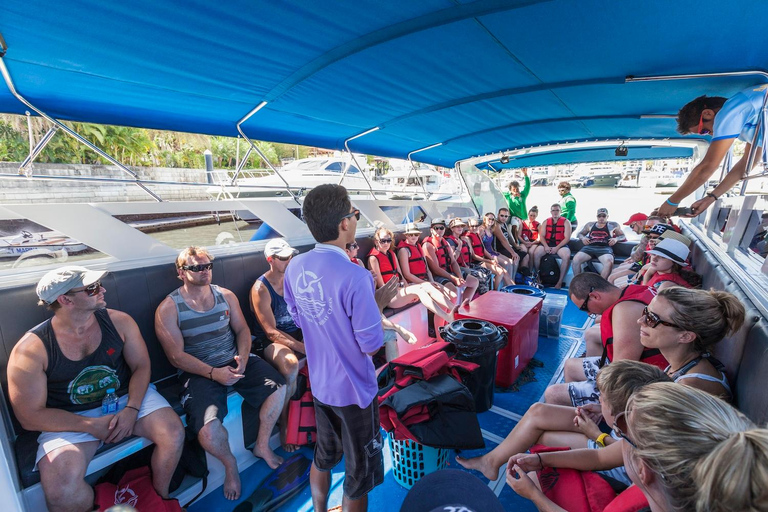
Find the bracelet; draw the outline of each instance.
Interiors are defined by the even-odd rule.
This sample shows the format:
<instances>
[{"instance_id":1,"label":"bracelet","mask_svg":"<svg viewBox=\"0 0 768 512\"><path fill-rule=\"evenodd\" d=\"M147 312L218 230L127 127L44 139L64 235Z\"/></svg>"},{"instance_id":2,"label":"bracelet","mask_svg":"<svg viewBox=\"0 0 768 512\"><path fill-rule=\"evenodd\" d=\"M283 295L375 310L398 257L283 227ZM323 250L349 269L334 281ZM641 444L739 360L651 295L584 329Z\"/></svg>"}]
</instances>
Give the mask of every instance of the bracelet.
<instances>
[{"instance_id":1,"label":"bracelet","mask_svg":"<svg viewBox=\"0 0 768 512\"><path fill-rule=\"evenodd\" d=\"M129 408L135 410L138 414L139 410L139 409L135 407L128 405L126 405L125 408Z\"/></svg>"},{"instance_id":2,"label":"bracelet","mask_svg":"<svg viewBox=\"0 0 768 512\"><path fill-rule=\"evenodd\" d=\"M541 469L544 469L544 466L540 453L536 453L537 457L538 457L539 463L541 467Z\"/></svg>"},{"instance_id":3,"label":"bracelet","mask_svg":"<svg viewBox=\"0 0 768 512\"><path fill-rule=\"evenodd\" d=\"M209 379L213 381L214 380L212 376L212 372L214 371L214 367L211 367L211 369L209 373Z\"/></svg>"},{"instance_id":4,"label":"bracelet","mask_svg":"<svg viewBox=\"0 0 768 512\"><path fill-rule=\"evenodd\" d=\"M608 434L606 433L601 433L597 438L595 441L599 446L603 447L607 446L605 444L605 440L608 436Z\"/></svg>"},{"instance_id":5,"label":"bracelet","mask_svg":"<svg viewBox=\"0 0 768 512\"><path fill-rule=\"evenodd\" d=\"M665 201L665 202L671 206L676 207L680 204L679 203L675 203L671 202L669 198Z\"/></svg>"},{"instance_id":6,"label":"bracelet","mask_svg":"<svg viewBox=\"0 0 768 512\"><path fill-rule=\"evenodd\" d=\"M718 200L719 198L713 193L715 192L708 192L706 195L706 197L710 197L714 199L714 200Z\"/></svg>"}]
</instances>

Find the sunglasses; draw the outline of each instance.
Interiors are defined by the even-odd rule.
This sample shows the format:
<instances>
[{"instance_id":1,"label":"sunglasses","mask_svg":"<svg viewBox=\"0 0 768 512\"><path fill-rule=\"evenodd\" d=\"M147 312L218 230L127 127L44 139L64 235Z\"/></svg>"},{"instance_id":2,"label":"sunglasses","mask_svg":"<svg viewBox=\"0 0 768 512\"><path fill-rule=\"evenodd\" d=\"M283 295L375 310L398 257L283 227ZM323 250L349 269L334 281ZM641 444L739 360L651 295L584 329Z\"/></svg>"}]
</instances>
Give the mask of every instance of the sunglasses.
<instances>
[{"instance_id":1,"label":"sunglasses","mask_svg":"<svg viewBox=\"0 0 768 512\"><path fill-rule=\"evenodd\" d=\"M65 294L68 295L81 292L85 292L86 295L90 297L98 295L102 286L100 281L97 281L79 290L71 290Z\"/></svg>"},{"instance_id":2,"label":"sunglasses","mask_svg":"<svg viewBox=\"0 0 768 512\"><path fill-rule=\"evenodd\" d=\"M291 255L284 257L276 255L273 255L273 259L274 258L281 261L288 261L292 259L293 255Z\"/></svg>"},{"instance_id":3,"label":"sunglasses","mask_svg":"<svg viewBox=\"0 0 768 512\"><path fill-rule=\"evenodd\" d=\"M358 209L354 209L353 211L346 215L341 218L341 220L348 219L354 216L356 220L360 221L360 210Z\"/></svg>"},{"instance_id":4,"label":"sunglasses","mask_svg":"<svg viewBox=\"0 0 768 512\"><path fill-rule=\"evenodd\" d=\"M622 411L615 416L613 425L612 429L615 434L628 442L633 448L637 449L637 445L629 438L627 434L628 428L626 415L626 411Z\"/></svg>"},{"instance_id":5,"label":"sunglasses","mask_svg":"<svg viewBox=\"0 0 768 512\"><path fill-rule=\"evenodd\" d=\"M605 214L599 214L598 213L597 218L605 218L608 216Z\"/></svg>"},{"instance_id":6,"label":"sunglasses","mask_svg":"<svg viewBox=\"0 0 768 512\"><path fill-rule=\"evenodd\" d=\"M446 229L444 225L438 225L436 226L432 226L432 229L436 231L443 231Z\"/></svg>"},{"instance_id":7,"label":"sunglasses","mask_svg":"<svg viewBox=\"0 0 768 512\"><path fill-rule=\"evenodd\" d=\"M495 218L487 217L486 220L488 222L495 222Z\"/></svg>"},{"instance_id":8,"label":"sunglasses","mask_svg":"<svg viewBox=\"0 0 768 512\"><path fill-rule=\"evenodd\" d=\"M589 306L588 306L590 298L590 294L594 291L594 287L590 287L590 289L588 295L587 295L579 309L582 311L586 312L592 317L597 316L589 311Z\"/></svg>"},{"instance_id":9,"label":"sunglasses","mask_svg":"<svg viewBox=\"0 0 768 512\"><path fill-rule=\"evenodd\" d=\"M702 112L698 126L696 132L700 135L706 135L711 133L711 130L703 126L704 121L703 116L703 112Z\"/></svg>"},{"instance_id":10,"label":"sunglasses","mask_svg":"<svg viewBox=\"0 0 768 512\"><path fill-rule=\"evenodd\" d=\"M346 248L349 250L359 249L359 245L357 242L353 242L355 243L346 244Z\"/></svg>"},{"instance_id":11,"label":"sunglasses","mask_svg":"<svg viewBox=\"0 0 768 512\"><path fill-rule=\"evenodd\" d=\"M409 237L419 237L420 235L421 234L413 233L408 233L404 236Z\"/></svg>"},{"instance_id":12,"label":"sunglasses","mask_svg":"<svg viewBox=\"0 0 768 512\"><path fill-rule=\"evenodd\" d=\"M392 243L392 239L390 238L386 238L388 239L381 239L380 238L379 243L383 244Z\"/></svg>"},{"instance_id":13,"label":"sunglasses","mask_svg":"<svg viewBox=\"0 0 768 512\"><path fill-rule=\"evenodd\" d=\"M647 306L643 310L641 318L645 324L652 328L656 328L659 324L683 330L681 327L673 323L661 320L659 316L649 310Z\"/></svg>"},{"instance_id":14,"label":"sunglasses","mask_svg":"<svg viewBox=\"0 0 768 512\"><path fill-rule=\"evenodd\" d=\"M210 263L195 265L182 265L180 268L183 270L194 272L200 272L206 270L210 271L213 267L213 262L208 262Z\"/></svg>"},{"instance_id":15,"label":"sunglasses","mask_svg":"<svg viewBox=\"0 0 768 512\"><path fill-rule=\"evenodd\" d=\"M505 219L510 217L507 215L499 215L498 218L501 219Z\"/></svg>"},{"instance_id":16,"label":"sunglasses","mask_svg":"<svg viewBox=\"0 0 768 512\"><path fill-rule=\"evenodd\" d=\"M660 235L654 234L648 234L647 236L648 240L658 240L660 237Z\"/></svg>"}]
</instances>

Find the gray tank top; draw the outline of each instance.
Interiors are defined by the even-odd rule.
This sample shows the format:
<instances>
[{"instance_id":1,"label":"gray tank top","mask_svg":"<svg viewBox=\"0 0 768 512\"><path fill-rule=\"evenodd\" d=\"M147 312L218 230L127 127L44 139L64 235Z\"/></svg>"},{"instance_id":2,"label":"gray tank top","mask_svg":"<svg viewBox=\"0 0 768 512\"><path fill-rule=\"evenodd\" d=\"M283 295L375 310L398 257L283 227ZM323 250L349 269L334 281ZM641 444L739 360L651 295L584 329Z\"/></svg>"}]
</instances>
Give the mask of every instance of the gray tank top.
<instances>
[{"instance_id":1,"label":"gray tank top","mask_svg":"<svg viewBox=\"0 0 768 512\"><path fill-rule=\"evenodd\" d=\"M168 295L173 301L177 309L178 325L184 338L184 351L192 356L213 367L221 367L232 361L237 354L236 339L230 324L230 310L227 301L216 285L211 285L211 289L215 299L215 304L210 310L203 312L194 311L184 300L180 293L180 288Z\"/></svg>"}]
</instances>

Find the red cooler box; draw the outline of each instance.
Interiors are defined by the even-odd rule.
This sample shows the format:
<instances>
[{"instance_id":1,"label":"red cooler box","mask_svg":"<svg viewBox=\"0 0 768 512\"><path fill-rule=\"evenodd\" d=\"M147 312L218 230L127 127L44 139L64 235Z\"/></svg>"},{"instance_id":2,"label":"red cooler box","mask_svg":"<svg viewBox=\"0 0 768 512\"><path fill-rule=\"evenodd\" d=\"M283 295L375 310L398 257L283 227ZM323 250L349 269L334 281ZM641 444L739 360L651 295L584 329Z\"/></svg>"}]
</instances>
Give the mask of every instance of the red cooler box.
<instances>
[{"instance_id":1,"label":"red cooler box","mask_svg":"<svg viewBox=\"0 0 768 512\"><path fill-rule=\"evenodd\" d=\"M504 326L509 331L509 339L506 347L499 352L495 384L501 387L510 387L535 354L538 344L539 314L542 307L542 299L517 294L491 291L471 301L468 308L461 307L456 315L456 319L465 318L474 318L488 321L496 325Z\"/></svg>"}]
</instances>

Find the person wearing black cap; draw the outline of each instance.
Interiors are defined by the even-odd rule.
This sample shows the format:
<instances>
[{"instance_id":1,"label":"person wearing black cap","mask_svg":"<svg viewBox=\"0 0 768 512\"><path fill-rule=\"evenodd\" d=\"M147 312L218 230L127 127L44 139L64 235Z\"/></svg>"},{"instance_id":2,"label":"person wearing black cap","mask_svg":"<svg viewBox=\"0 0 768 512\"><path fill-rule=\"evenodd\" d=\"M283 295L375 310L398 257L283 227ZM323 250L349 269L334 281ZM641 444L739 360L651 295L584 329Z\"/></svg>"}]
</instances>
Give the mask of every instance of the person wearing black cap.
<instances>
[{"instance_id":1,"label":"person wearing black cap","mask_svg":"<svg viewBox=\"0 0 768 512\"><path fill-rule=\"evenodd\" d=\"M577 236L584 245L574 256L572 263L573 276L581 274L583 264L595 258L603 265L601 274L605 279L610 275L613 267L613 245L620 241L624 241L625 237L618 223L608 221L608 210L600 207L597 211L597 220L593 222L588 222Z\"/></svg>"},{"instance_id":2,"label":"person wearing black cap","mask_svg":"<svg viewBox=\"0 0 768 512\"><path fill-rule=\"evenodd\" d=\"M126 313L106 308L105 293L101 280L107 272L90 270L79 266L66 266L46 273L36 287L40 303L53 312L53 317L28 331L13 349L7 366L9 396L14 412L22 427L29 431L40 431L36 461L48 509L52 511L67 510L92 510L94 501L93 488L83 479L88 465L102 443L117 443L133 435L145 437L155 444L152 462L152 485L162 498L168 499L170 481L181 455L184 433L181 421L169 404L150 384L150 361L145 342L135 321ZM114 411L102 412L102 400L110 392L120 397Z\"/></svg>"},{"instance_id":3,"label":"person wearing black cap","mask_svg":"<svg viewBox=\"0 0 768 512\"><path fill-rule=\"evenodd\" d=\"M453 469L443 469L425 476L418 480L407 494L400 508L400 512L504 512L504 508L492 490L478 478L465 471Z\"/></svg>"}]
</instances>

